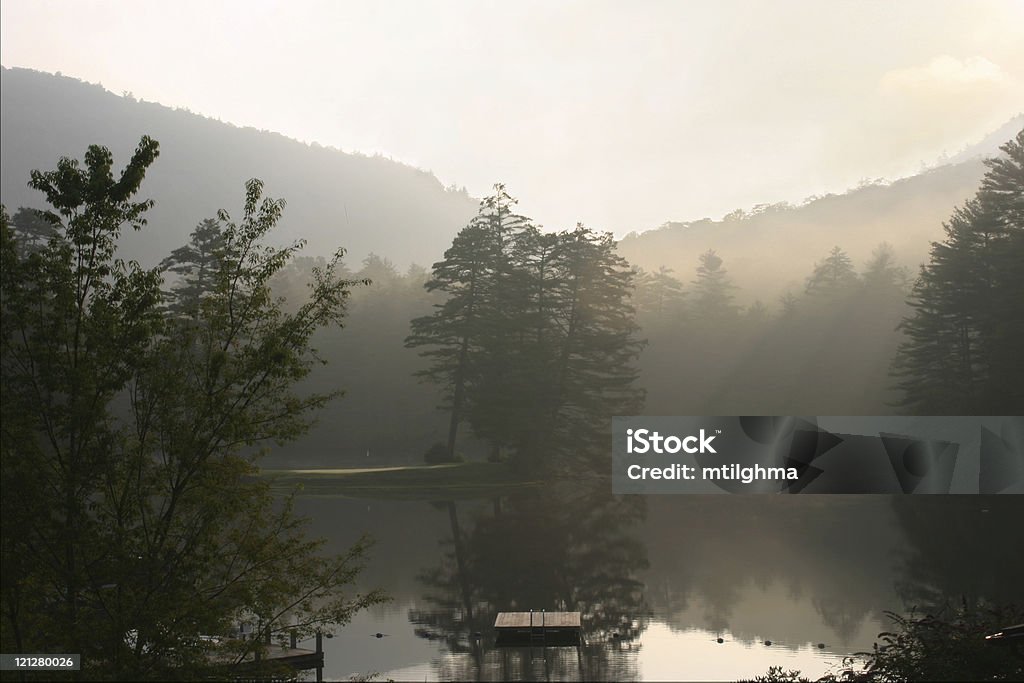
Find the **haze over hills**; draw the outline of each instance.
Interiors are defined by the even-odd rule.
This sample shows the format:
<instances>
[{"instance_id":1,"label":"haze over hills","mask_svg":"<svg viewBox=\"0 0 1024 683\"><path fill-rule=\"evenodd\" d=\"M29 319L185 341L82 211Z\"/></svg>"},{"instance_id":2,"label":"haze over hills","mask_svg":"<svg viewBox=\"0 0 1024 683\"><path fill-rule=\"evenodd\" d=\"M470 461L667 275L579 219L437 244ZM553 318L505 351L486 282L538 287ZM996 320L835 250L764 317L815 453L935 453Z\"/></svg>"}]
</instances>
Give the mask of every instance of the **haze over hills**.
<instances>
[{"instance_id":1,"label":"haze over hills","mask_svg":"<svg viewBox=\"0 0 1024 683\"><path fill-rule=\"evenodd\" d=\"M956 207L974 195L985 170L983 159L998 154L999 147L1024 127L1024 115L1019 115L978 143L963 150L946 163L891 183L871 182L843 194L812 198L798 206L786 204L761 205L749 212L737 211L719 220L669 222L654 230L629 234L620 241L619 252L634 264L651 271L663 266L671 268L683 283L692 279L700 254L712 248L724 259L724 265L737 288L736 299L747 304L759 299L772 308L777 297L788 291L800 293L816 262L821 261L835 245L842 247L860 268L879 244L886 241L893 247L896 260L915 272L918 265L926 261L931 242L943 238L943 225Z\"/></svg>"},{"instance_id":2,"label":"haze over hills","mask_svg":"<svg viewBox=\"0 0 1024 683\"><path fill-rule=\"evenodd\" d=\"M339 246L347 248L353 266L373 251L403 268L413 262L428 266L439 259L455 234L474 215L478 202L462 191L445 188L431 173L381 157L370 157L298 142L275 133L236 126L184 111L109 93L99 85L26 69L2 69L0 121L0 198L11 213L21 206L42 206L42 196L26 186L29 170L50 168L61 155L81 156L89 143L108 145L118 162L125 161L143 133L161 142L161 157L148 173L143 195L156 199L148 231L123 236L125 255L151 265L185 241L196 224L221 208L239 212L245 179L262 177L269 196L286 198L288 204L277 240L307 239L307 255L327 255ZM692 279L699 254L711 248L719 253L743 303L759 299L771 307L785 291L799 292L812 268L835 246L842 246L859 266L882 241L892 244L897 260L913 269L926 260L930 242L942 237L942 225L955 207L973 195L984 172L982 160L1024 126L1022 114L941 165L891 183L868 184L843 194L813 198L801 205L775 204L732 213L720 220L676 221L621 239L619 250L631 263L652 271L667 265L684 284Z\"/></svg>"},{"instance_id":3,"label":"haze over hills","mask_svg":"<svg viewBox=\"0 0 1024 683\"><path fill-rule=\"evenodd\" d=\"M11 214L20 206L42 207L43 196L26 186L31 169L52 169L60 156L81 157L89 143L110 147L117 164L124 164L144 133L160 142L160 157L147 174L142 195L157 200L149 215L149 230L123 236L124 255L151 266L184 242L197 223L223 208L236 215L241 211L245 180L255 176L265 180L267 196L284 198L288 202L277 240L307 239L307 255L328 255L340 246L349 251L348 262L356 264L370 252L380 253L403 268L413 262L428 266L441 255L453 236L476 211L477 202L462 191L445 189L432 174L382 157L369 157L301 143L275 133L238 127L188 112L112 94L99 85L26 69L2 68L0 122L0 197Z\"/></svg>"}]
</instances>

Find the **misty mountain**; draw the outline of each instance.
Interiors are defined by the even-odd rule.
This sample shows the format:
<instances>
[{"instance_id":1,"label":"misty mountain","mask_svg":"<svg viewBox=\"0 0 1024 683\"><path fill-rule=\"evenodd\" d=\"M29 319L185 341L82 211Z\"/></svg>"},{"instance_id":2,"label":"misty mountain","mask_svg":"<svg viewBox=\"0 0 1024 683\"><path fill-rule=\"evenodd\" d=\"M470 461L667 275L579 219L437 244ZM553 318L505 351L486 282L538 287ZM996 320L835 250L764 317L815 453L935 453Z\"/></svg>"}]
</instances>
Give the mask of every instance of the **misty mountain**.
<instances>
[{"instance_id":1,"label":"misty mountain","mask_svg":"<svg viewBox=\"0 0 1024 683\"><path fill-rule=\"evenodd\" d=\"M285 198L288 203L277 240L307 239L306 255L328 255L340 246L349 250L348 262L357 263L371 251L386 256L401 268L413 262L428 265L438 259L457 231L476 213L477 203L462 190L447 189L430 173L378 156L371 157L298 142L276 133L238 127L178 109L113 94L98 86L63 76L16 68L3 68L0 77L0 169L0 198L12 214L19 206L44 207L43 196L26 186L31 169L52 169L60 156L81 157L90 143L108 146L119 165L126 161L144 133L160 142L160 157L148 174L141 196L157 200L149 215L149 230L122 236L123 255L151 266L186 241L197 224L221 208L239 214L247 178L263 178L268 196Z\"/></svg>"},{"instance_id":2,"label":"misty mountain","mask_svg":"<svg viewBox=\"0 0 1024 683\"><path fill-rule=\"evenodd\" d=\"M1024 125L1020 116L978 144L963 151L960 163L948 163L891 183L867 183L843 194L814 197L797 206L786 204L761 205L748 212L736 211L718 220L705 219L686 222L669 222L654 230L630 234L620 241L619 252L635 265L654 272L661 266L672 268L683 283L693 280L699 255L711 248L724 260L724 267L737 287L736 300L746 304L758 299L775 309L778 297L788 291L798 294L804 290L806 278L835 245L843 248L860 268L870 257L873 249L884 241L892 245L896 261L916 272L918 266L927 260L930 243L943 237L943 225L955 208L973 195L985 171L983 158L992 155Z\"/></svg>"},{"instance_id":3,"label":"misty mountain","mask_svg":"<svg viewBox=\"0 0 1024 683\"><path fill-rule=\"evenodd\" d=\"M1000 147L1015 136L1019 131L1024 130L1024 112L1011 119L994 131L985 136L982 140L967 146L951 157L942 161L952 164L994 156L1000 153Z\"/></svg>"}]
</instances>

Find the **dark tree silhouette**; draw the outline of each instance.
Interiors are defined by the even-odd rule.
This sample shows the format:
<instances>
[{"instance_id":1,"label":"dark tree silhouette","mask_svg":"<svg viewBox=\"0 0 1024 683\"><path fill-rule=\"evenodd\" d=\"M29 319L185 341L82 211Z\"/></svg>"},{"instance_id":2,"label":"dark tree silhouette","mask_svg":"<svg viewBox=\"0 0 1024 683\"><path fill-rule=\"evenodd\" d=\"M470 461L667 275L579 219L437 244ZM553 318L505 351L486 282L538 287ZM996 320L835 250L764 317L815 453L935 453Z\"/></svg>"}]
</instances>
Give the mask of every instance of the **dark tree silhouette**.
<instances>
[{"instance_id":1,"label":"dark tree silhouette","mask_svg":"<svg viewBox=\"0 0 1024 683\"><path fill-rule=\"evenodd\" d=\"M850 257L837 245L831 251L828 257L816 265L812 274L807 280L806 291L809 295L827 298L833 298L850 291L857 282L858 279Z\"/></svg>"},{"instance_id":2,"label":"dark tree silhouette","mask_svg":"<svg viewBox=\"0 0 1024 683\"><path fill-rule=\"evenodd\" d=\"M499 184L493 197L483 200L479 216L457 236L444 261L437 263L426 289L445 293L448 298L435 305L435 314L414 319L406 346L423 348L432 365L419 374L444 386L451 412L447 448L453 456L459 423L468 419L474 434L491 445L493 457L499 458L510 448L519 463L530 467L542 464L539 454L550 439L578 439L593 433L593 424L604 424L611 415L636 412L643 394L632 386L637 374L633 365L643 344L635 338L637 328L630 299L633 273L624 259L616 255L612 235L596 233L583 227L555 234L543 233L523 217L510 212L513 200Z\"/></svg>"},{"instance_id":3,"label":"dark tree silhouette","mask_svg":"<svg viewBox=\"0 0 1024 683\"><path fill-rule=\"evenodd\" d=\"M1002 147L1003 155L987 162L989 170L976 196L956 211L945 226L946 240L932 244L931 262L922 268L909 302L914 311L900 325L905 336L892 367L903 395L899 403L907 411L936 414L1018 414L1024 411L1024 359L1018 350L1024 335L1024 227L1021 216L1024 203L1024 130Z\"/></svg>"},{"instance_id":4,"label":"dark tree silhouette","mask_svg":"<svg viewBox=\"0 0 1024 683\"><path fill-rule=\"evenodd\" d=\"M734 297L732 293L735 288L723 266L723 259L713 250L709 250L700 255L696 278L693 282L694 287L692 301L694 318L698 321L719 320L735 316L737 310L733 302Z\"/></svg>"},{"instance_id":5,"label":"dark tree silhouette","mask_svg":"<svg viewBox=\"0 0 1024 683\"><path fill-rule=\"evenodd\" d=\"M210 677L215 666L207 652L214 646L199 635L226 635L231 624L250 619L267 638L294 626L301 636L348 621L356 610L380 601L379 592L351 596L340 590L357 576L366 541L333 558L318 553L322 542L304 537L304 522L257 477L252 447L269 440L286 442L307 428L311 414L335 394L294 391L318 360L309 343L315 329L341 322L351 282L336 276L337 257L316 273L309 296L293 314L282 311L267 284L299 247L269 248L261 240L277 223L283 202L262 198L262 183L248 182L243 218L236 224L222 211L217 218L223 243L201 298L189 276L180 283L193 301L189 316L167 311L161 291L161 271L117 258L117 238L122 227L142 228L151 201L134 199L147 170L157 156L157 142L144 136L126 168L115 177L110 150L91 145L83 165L64 157L53 172L33 172L31 185L47 195L60 237L25 255L3 216L0 226L0 312L0 412L0 491L3 570L0 586L1 645L10 652L45 652L55 644L82 655L83 676L129 680ZM264 648L262 639L226 643L218 655L227 665Z\"/></svg>"}]
</instances>

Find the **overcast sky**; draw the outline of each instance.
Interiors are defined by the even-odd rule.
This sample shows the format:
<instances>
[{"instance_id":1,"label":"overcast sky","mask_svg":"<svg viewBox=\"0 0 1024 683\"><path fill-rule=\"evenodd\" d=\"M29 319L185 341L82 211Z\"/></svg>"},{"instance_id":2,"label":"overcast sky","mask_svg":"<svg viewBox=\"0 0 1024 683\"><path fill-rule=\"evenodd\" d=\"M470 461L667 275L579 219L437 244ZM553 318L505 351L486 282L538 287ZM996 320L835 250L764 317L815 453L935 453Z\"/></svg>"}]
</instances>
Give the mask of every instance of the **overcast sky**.
<instances>
[{"instance_id":1,"label":"overcast sky","mask_svg":"<svg viewBox=\"0 0 1024 683\"><path fill-rule=\"evenodd\" d=\"M434 172L443 183L462 185L480 197L499 179L520 199L520 209L551 228L569 227L578 220L619 234L676 220L717 217L732 209L845 189L866 178L902 176L974 141L1024 109L1024 2L1007 0L796 1L556 2L303 1L278 2L140 1L132 2L5 0L0 4L0 61L5 65L63 73L141 98L347 150L379 152Z\"/></svg>"}]
</instances>

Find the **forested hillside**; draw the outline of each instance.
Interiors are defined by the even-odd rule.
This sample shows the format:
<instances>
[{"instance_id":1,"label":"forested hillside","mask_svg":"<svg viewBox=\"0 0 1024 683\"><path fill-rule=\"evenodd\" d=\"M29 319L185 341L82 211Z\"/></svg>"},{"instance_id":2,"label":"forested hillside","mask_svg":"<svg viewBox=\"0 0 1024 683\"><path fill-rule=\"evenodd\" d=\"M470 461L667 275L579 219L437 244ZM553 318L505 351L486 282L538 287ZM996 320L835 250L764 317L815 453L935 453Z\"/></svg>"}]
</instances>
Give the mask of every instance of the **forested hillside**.
<instances>
[{"instance_id":1,"label":"forested hillside","mask_svg":"<svg viewBox=\"0 0 1024 683\"><path fill-rule=\"evenodd\" d=\"M759 300L770 308L777 307L777 298L787 293L796 294L803 288L803 277L826 252L840 244L858 267L868 262L879 242L890 244L894 261L913 270L926 261L930 243L942 237L942 223L948 219L954 208L973 195L985 170L983 159L999 155L999 147L1024 128L1024 114L1018 115L978 141L915 175L889 182L876 178L844 193L808 198L799 205L780 203L760 205L749 211L737 210L719 220L670 221L658 228L626 236L620 243L620 253L636 265L651 271L664 266L684 275L697 267L699 255L711 248L727 263L736 288L736 301L746 304Z\"/></svg>"},{"instance_id":2,"label":"forested hillside","mask_svg":"<svg viewBox=\"0 0 1024 683\"><path fill-rule=\"evenodd\" d=\"M307 239L309 254L328 255L341 244L357 262L372 252L384 253L403 268L414 262L429 266L441 254L451 238L475 212L477 204L462 191L447 189L430 173L380 157L370 157L301 143L272 132L238 127L185 111L110 93L100 86L65 77L22 69L3 69L0 76L3 93L0 117L0 198L7 207L43 207L42 196L26 187L29 171L51 165L59 156L80 154L89 144L103 144L119 159L129 155L143 133L160 141L164 152L147 179L147 192L158 199L149 216L152 231L122 236L123 255L151 266L186 241L193 227L225 206L249 178L260 177L274 195L287 198L288 208L276 240Z\"/></svg>"},{"instance_id":3,"label":"forested hillside","mask_svg":"<svg viewBox=\"0 0 1024 683\"><path fill-rule=\"evenodd\" d=\"M891 244L896 262L914 269L926 260L930 242L942 236L942 222L948 219L954 207L972 196L985 170L980 158L973 158L956 164L944 165L889 184L869 184L846 193L814 198L799 206L784 204L762 205L747 213L739 210L719 220L708 219L668 223L654 230L626 236L620 243L621 253L634 264L650 270L665 266L684 274L697 267L699 254L713 248L727 264L734 279L737 301L749 304L758 299L770 307L776 306L778 297L789 291L796 293L803 287L803 278L832 246L842 245L856 265L867 263L874 248L882 241Z\"/></svg>"},{"instance_id":4,"label":"forested hillside","mask_svg":"<svg viewBox=\"0 0 1024 683\"><path fill-rule=\"evenodd\" d=\"M636 393L630 412L653 414L886 414L906 400L892 366L904 337L897 327L915 311L908 304L918 272L953 213L978 191L989 157L1019 129L1020 116L947 164L890 184L877 183L796 206L772 205L714 220L672 224L615 242L598 232L512 231L479 254L484 271L504 274L488 282L490 322L466 319L466 327L431 327L431 317L451 315L463 280L446 283L470 227L481 220L477 203L461 192L444 190L432 175L394 162L304 145L275 134L239 128L188 113L120 97L72 79L26 71L3 70L3 200L17 229L33 233L32 217L18 208L41 205L43 197L27 188L29 172L100 141L121 158L142 132L160 138L162 154L148 174L144 194L155 200L145 232L124 236L121 255L149 266L197 258L218 208L237 214L246 179L260 176L269 195L287 200L275 241L308 240L306 248L272 283L275 293L296 301L336 247L350 250L341 267L344 276L372 283L354 287L346 303L348 325L319 330L312 341L328 364L305 380L305 390L346 392L320 412L318 425L289 446L271 451L275 465L370 466L419 463L429 448L442 444L447 457L484 458L514 447L563 401L556 368L578 375L581 388L590 385L570 362L589 363L585 348L558 345L577 309L558 273L567 272L568 234L586 234L622 264L612 268L631 273L616 309L631 339L622 378ZM451 364L463 340L467 345L465 404L450 411L460 381ZM608 397L588 389L575 400L588 402L587 417L610 412L594 408ZM513 340L503 330L529 319L533 337ZM423 382L429 368L444 382ZM464 422L455 442L452 424Z\"/></svg>"}]
</instances>

